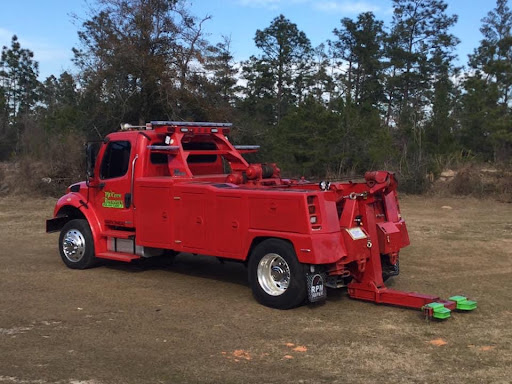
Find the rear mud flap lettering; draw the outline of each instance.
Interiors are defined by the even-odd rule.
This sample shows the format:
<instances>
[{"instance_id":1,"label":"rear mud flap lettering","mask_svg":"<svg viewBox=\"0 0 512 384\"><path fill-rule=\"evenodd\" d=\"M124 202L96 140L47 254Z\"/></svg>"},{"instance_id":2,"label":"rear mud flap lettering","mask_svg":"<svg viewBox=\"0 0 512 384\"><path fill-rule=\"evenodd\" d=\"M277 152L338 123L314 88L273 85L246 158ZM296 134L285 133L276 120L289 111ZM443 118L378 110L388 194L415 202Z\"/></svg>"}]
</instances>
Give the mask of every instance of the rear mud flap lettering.
<instances>
[{"instance_id":1,"label":"rear mud flap lettering","mask_svg":"<svg viewBox=\"0 0 512 384\"><path fill-rule=\"evenodd\" d=\"M306 276L307 282L308 296L309 302L320 302L326 300L327 293L325 283L325 274L321 273L315 273L309 274L309 272Z\"/></svg>"}]
</instances>

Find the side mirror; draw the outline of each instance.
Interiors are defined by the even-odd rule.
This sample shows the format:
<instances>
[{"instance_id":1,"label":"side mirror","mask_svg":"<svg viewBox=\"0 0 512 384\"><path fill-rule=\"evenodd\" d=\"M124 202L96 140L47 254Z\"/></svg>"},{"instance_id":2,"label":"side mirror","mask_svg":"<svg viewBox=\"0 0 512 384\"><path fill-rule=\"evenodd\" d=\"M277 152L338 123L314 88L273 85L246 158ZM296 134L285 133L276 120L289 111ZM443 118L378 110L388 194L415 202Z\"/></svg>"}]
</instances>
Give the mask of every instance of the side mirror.
<instances>
[{"instance_id":1,"label":"side mirror","mask_svg":"<svg viewBox=\"0 0 512 384\"><path fill-rule=\"evenodd\" d=\"M97 157L101 143L102 142L87 142L85 147L86 155L86 175L88 180L92 178L94 178L94 171Z\"/></svg>"}]
</instances>

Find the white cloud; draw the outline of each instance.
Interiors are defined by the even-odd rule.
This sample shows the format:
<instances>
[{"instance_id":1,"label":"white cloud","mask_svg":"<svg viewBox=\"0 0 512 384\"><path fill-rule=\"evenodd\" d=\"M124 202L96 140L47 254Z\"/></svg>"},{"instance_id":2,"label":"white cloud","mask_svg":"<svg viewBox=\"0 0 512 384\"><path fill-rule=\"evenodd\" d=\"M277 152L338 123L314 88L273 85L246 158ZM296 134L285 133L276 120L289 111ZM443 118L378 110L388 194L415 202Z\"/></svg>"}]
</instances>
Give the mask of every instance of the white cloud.
<instances>
[{"instance_id":1,"label":"white cloud","mask_svg":"<svg viewBox=\"0 0 512 384\"><path fill-rule=\"evenodd\" d=\"M382 9L380 6L363 1L357 1L353 2L347 1L340 2L336 1L318 1L314 3L314 8L321 11L332 12L340 12L347 13L356 14L364 12L378 12Z\"/></svg>"},{"instance_id":2,"label":"white cloud","mask_svg":"<svg viewBox=\"0 0 512 384\"><path fill-rule=\"evenodd\" d=\"M279 4L281 3L281 0L239 0L239 4L243 6L247 6L256 8L260 8L277 9Z\"/></svg>"},{"instance_id":3,"label":"white cloud","mask_svg":"<svg viewBox=\"0 0 512 384\"><path fill-rule=\"evenodd\" d=\"M304 4L306 3L314 10L325 12L337 12L349 14L358 14L364 12L374 12L389 13L389 8L384 9L380 5L374 4L376 1L371 1L330 0L235 0L239 5L248 7L275 10L287 6L295 5L300 3Z\"/></svg>"},{"instance_id":4,"label":"white cloud","mask_svg":"<svg viewBox=\"0 0 512 384\"><path fill-rule=\"evenodd\" d=\"M237 0L238 4L244 6L256 8L264 8L272 10L277 10L280 6L293 5L300 3L312 2L309 0Z\"/></svg>"}]
</instances>

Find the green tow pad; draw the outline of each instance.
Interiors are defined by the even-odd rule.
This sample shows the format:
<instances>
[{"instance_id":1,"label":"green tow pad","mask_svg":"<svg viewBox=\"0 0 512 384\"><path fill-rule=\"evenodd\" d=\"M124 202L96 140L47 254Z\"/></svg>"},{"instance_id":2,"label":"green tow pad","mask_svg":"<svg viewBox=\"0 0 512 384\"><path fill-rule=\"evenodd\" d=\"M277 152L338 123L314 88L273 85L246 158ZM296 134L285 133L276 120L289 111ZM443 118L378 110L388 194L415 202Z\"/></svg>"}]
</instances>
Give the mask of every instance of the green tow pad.
<instances>
[{"instance_id":1,"label":"green tow pad","mask_svg":"<svg viewBox=\"0 0 512 384\"><path fill-rule=\"evenodd\" d=\"M473 310L477 308L477 302L472 300L468 300L466 297L462 296L453 296L448 299L455 302L456 302L456 309L459 310L465 311L469 311Z\"/></svg>"},{"instance_id":2,"label":"green tow pad","mask_svg":"<svg viewBox=\"0 0 512 384\"><path fill-rule=\"evenodd\" d=\"M436 302L432 302L432 303L427 304L423 307L430 308L432 308L432 316L433 318L442 319L450 318L451 310L447 308L441 303Z\"/></svg>"}]
</instances>

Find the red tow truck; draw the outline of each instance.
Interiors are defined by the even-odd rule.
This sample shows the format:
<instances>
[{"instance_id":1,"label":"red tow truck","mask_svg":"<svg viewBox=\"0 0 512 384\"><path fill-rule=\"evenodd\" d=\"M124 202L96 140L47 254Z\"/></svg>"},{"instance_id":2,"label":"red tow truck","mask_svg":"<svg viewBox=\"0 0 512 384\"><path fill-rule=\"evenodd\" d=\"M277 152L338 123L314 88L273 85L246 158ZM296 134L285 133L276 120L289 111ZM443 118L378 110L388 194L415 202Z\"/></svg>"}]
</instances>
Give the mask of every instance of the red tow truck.
<instances>
[{"instance_id":1,"label":"red tow truck","mask_svg":"<svg viewBox=\"0 0 512 384\"><path fill-rule=\"evenodd\" d=\"M394 290L385 287L384 280L399 273L399 251L410 243L407 228L401 215L397 195L397 183L393 174L385 171L367 172L364 179L319 183L283 178L275 163L249 164L242 154L258 151L258 146L235 146L227 139L232 124L193 122L154 121L144 126L136 127L125 124L120 131L107 135L95 152L94 143L87 144L87 180L70 186L65 195L57 201L53 218L47 221L47 232L60 231L59 249L62 260L69 268L84 269L93 266L100 258L128 262L138 259L164 255L171 257L180 252L215 256L220 259L241 261L247 264L249 282L256 300L267 306L283 309L291 308L306 303L326 300L327 287L336 288L347 287L350 297L373 302L423 309L428 317L447 318L453 309L470 310L476 308L475 302L458 295L444 301L435 296Z\"/></svg>"}]
</instances>

